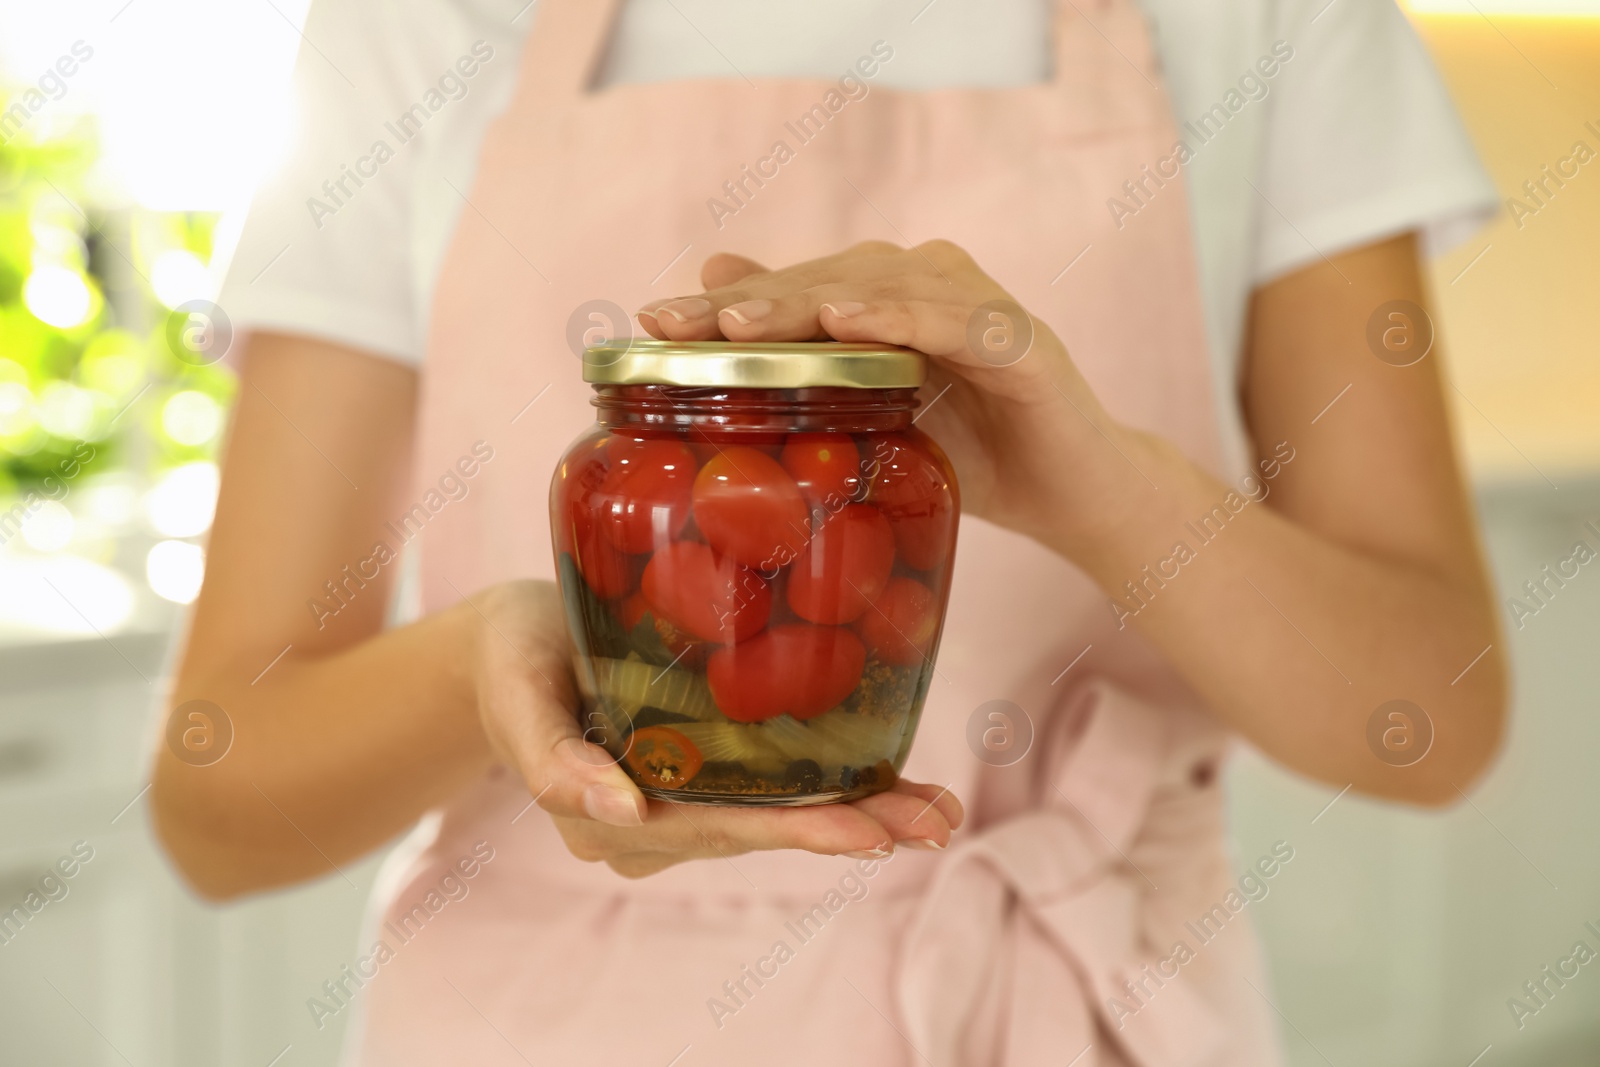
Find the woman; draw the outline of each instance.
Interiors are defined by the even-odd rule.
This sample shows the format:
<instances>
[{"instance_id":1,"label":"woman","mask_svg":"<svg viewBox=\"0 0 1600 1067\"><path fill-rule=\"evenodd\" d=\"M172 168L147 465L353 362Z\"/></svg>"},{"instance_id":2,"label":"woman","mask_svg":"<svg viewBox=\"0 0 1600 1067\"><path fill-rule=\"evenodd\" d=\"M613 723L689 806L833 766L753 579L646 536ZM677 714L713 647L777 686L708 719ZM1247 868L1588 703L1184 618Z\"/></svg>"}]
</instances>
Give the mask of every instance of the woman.
<instances>
[{"instance_id":1,"label":"woman","mask_svg":"<svg viewBox=\"0 0 1600 1067\"><path fill-rule=\"evenodd\" d=\"M351 976L307 1002L310 1026L357 1004L352 1063L644 1062L1250 1064L1279 1062L1249 923L1227 902L1240 874L1224 851L1217 769L1233 734L1328 785L1414 803L1448 804L1482 772L1499 742L1504 696L1490 600L1448 430L1437 361L1368 347L1368 330L1422 328L1417 245L1480 215L1493 196L1400 14L1379 0L1302 4L1101 0L938 6L540 2L525 15L439 0L378 21L314 7L301 66L313 147L254 208L221 303L250 333L207 573L172 699L215 701L236 724L233 751L206 769L161 754L153 797L164 842L198 892L219 899L324 875L422 821L391 861ZM631 301L646 332L670 339L887 341L925 350L934 365L920 422L954 458L965 507L949 621L907 782L855 805L769 811L648 804L578 730L544 512L544 483L561 449L592 417L567 344L598 300ZM1415 762L1368 741L1375 710L1395 698L1425 709L1432 743ZM421 607L405 625L383 626L402 541L420 549ZM1006 767L968 737L995 722L1033 737L1027 757ZM968 342L972 324L1032 332L1023 356L996 360ZM994 300L1028 310L992 321Z\"/></svg>"}]
</instances>

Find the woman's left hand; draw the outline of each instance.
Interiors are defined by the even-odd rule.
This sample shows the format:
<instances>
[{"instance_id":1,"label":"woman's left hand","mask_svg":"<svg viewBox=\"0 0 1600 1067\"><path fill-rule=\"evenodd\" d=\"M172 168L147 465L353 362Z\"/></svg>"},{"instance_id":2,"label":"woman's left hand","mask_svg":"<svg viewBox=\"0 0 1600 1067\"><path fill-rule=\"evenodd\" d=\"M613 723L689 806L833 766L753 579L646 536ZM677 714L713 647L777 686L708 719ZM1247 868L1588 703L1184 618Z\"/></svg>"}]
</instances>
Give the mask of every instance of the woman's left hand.
<instances>
[{"instance_id":1,"label":"woman's left hand","mask_svg":"<svg viewBox=\"0 0 1600 1067\"><path fill-rule=\"evenodd\" d=\"M648 304L640 320L658 339L756 341L829 339L904 344L932 357L919 425L936 437L957 467L964 510L1031 537L1068 559L1114 598L1120 626L1132 622L1222 720L1286 765L1338 786L1433 804L1453 801L1493 756L1504 721L1504 669L1491 651L1502 642L1473 534L1470 505L1453 457L1438 358L1399 375L1369 352L1360 331L1375 307L1398 298L1424 305L1426 293L1411 236L1344 252L1263 285L1252 298L1242 391L1247 422L1257 444L1291 448L1283 462L1256 457L1273 486L1270 505L1229 505L1240 493L1153 432L1124 425L1108 415L1049 326L1026 315L960 248L938 241L907 249L876 242L772 272L739 256L714 256L703 267L704 295ZM1399 768L1375 754L1366 733L1374 710L1398 694L1442 713L1426 760ZM1191 521L1222 510L1228 537L1196 541ZM1312 442L1307 420L1346 392L1342 420L1317 426ZM1303 457L1283 471L1300 439Z\"/></svg>"},{"instance_id":2,"label":"woman's left hand","mask_svg":"<svg viewBox=\"0 0 1600 1067\"><path fill-rule=\"evenodd\" d=\"M916 349L932 357L918 422L948 451L962 486L962 509L1023 533L1058 543L1107 522L1106 504L1120 495L1106 490L1134 475L1112 449L1130 449L1135 435L1107 415L1052 330L1024 310L960 248L942 240L906 249L880 241L859 244L839 254L772 271L733 254L713 255L702 268L703 295L653 302L638 312L641 324L657 339L757 341L831 340L896 344Z\"/></svg>"}]
</instances>

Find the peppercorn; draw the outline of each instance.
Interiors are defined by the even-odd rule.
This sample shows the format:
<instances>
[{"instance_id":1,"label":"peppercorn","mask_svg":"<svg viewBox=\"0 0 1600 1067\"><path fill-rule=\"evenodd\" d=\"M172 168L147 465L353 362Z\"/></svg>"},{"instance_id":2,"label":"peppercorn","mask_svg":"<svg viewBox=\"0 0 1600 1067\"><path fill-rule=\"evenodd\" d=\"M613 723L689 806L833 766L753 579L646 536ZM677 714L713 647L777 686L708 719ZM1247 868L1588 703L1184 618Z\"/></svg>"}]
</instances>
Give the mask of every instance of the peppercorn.
<instances>
[{"instance_id":1,"label":"peppercorn","mask_svg":"<svg viewBox=\"0 0 1600 1067\"><path fill-rule=\"evenodd\" d=\"M822 780L821 766L813 759L799 759L790 763L785 774L785 785L794 791L806 793L820 792Z\"/></svg>"}]
</instances>

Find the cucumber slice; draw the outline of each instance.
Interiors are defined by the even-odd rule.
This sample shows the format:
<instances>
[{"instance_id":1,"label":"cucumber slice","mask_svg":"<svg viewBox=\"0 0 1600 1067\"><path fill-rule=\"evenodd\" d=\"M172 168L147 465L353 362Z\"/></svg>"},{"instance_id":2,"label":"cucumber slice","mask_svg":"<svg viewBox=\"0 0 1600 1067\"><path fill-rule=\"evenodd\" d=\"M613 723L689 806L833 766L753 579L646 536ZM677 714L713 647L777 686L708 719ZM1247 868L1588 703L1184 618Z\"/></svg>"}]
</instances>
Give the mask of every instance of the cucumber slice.
<instances>
[{"instance_id":1,"label":"cucumber slice","mask_svg":"<svg viewBox=\"0 0 1600 1067\"><path fill-rule=\"evenodd\" d=\"M807 726L788 715L780 715L761 724L766 740L789 760L815 758L816 740Z\"/></svg>"},{"instance_id":2,"label":"cucumber slice","mask_svg":"<svg viewBox=\"0 0 1600 1067\"><path fill-rule=\"evenodd\" d=\"M597 657L590 660L599 696L614 703L631 717L645 706L652 706L702 722L721 722L721 718L702 675L680 669L662 668L635 658L625 660Z\"/></svg>"},{"instance_id":3,"label":"cucumber slice","mask_svg":"<svg viewBox=\"0 0 1600 1067\"><path fill-rule=\"evenodd\" d=\"M775 773L781 771L789 764L790 758L777 748L766 735L764 726L721 722L695 722L679 724L672 727L692 742L698 749L706 762L737 762L754 772Z\"/></svg>"},{"instance_id":4,"label":"cucumber slice","mask_svg":"<svg viewBox=\"0 0 1600 1067\"><path fill-rule=\"evenodd\" d=\"M789 760L813 760L828 771L848 766L871 766L879 760L893 756L898 746L903 728L876 718L837 709L803 723L783 714L757 726L767 744Z\"/></svg>"},{"instance_id":5,"label":"cucumber slice","mask_svg":"<svg viewBox=\"0 0 1600 1067\"><path fill-rule=\"evenodd\" d=\"M812 737L810 756L824 766L869 766L882 759L890 758L897 752L904 730L904 722L896 723L839 709L835 709L809 721L805 726Z\"/></svg>"}]
</instances>

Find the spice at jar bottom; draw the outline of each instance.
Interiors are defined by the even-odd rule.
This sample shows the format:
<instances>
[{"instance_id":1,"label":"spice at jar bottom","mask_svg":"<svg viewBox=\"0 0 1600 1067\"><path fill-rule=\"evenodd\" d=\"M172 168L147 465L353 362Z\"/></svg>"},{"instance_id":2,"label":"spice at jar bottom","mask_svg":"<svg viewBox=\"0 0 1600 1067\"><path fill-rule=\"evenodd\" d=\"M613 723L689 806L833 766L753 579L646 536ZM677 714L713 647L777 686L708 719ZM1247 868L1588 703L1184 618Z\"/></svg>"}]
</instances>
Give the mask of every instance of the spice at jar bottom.
<instances>
[{"instance_id":1,"label":"spice at jar bottom","mask_svg":"<svg viewBox=\"0 0 1600 1067\"><path fill-rule=\"evenodd\" d=\"M597 423L564 454L551 484L552 541L576 659L585 737L605 746L647 795L672 801L723 804L815 804L853 799L892 787L907 757L933 672L953 563L960 500L951 465L936 444L912 425L925 357L905 349L877 345L685 343L637 340L586 350L583 373L596 389Z\"/></svg>"}]
</instances>

